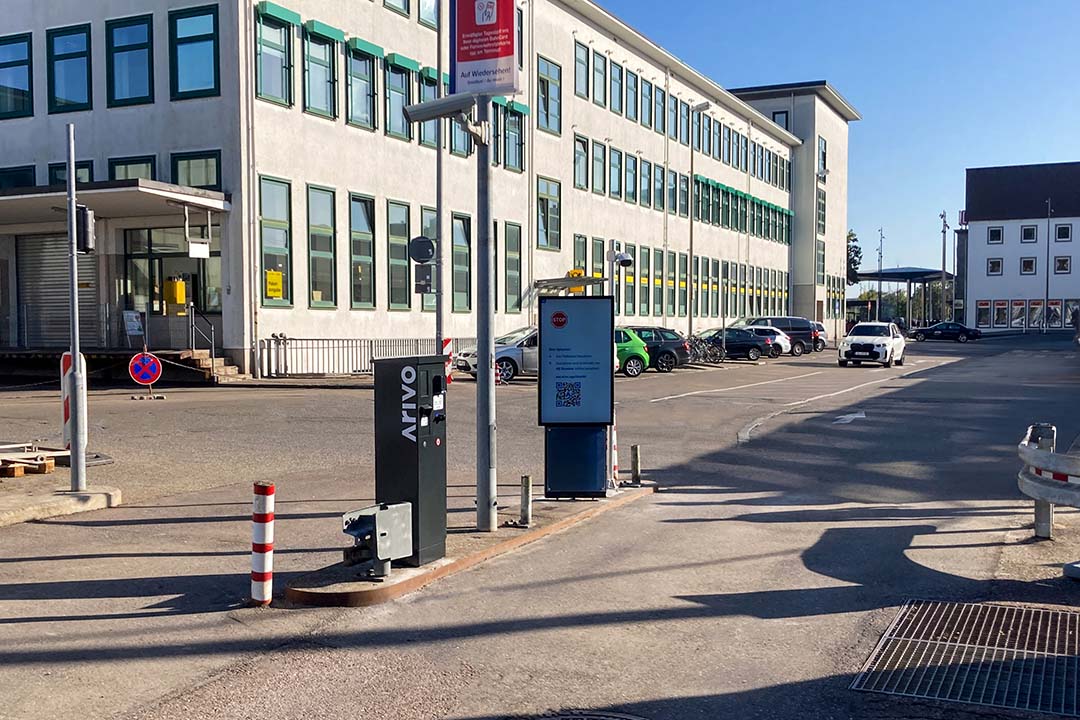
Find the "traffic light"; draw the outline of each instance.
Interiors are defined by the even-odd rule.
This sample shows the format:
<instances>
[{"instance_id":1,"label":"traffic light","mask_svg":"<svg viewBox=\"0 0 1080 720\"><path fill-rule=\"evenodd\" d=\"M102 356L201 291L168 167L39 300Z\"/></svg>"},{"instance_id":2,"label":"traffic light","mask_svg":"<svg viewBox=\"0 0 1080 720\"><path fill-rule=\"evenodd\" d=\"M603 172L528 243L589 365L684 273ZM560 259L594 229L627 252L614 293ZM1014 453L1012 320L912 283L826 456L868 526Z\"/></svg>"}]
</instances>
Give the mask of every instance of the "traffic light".
<instances>
[{"instance_id":1,"label":"traffic light","mask_svg":"<svg viewBox=\"0 0 1080 720\"><path fill-rule=\"evenodd\" d=\"M76 248L78 252L85 253L89 253L95 251L95 218L94 211L84 205L76 205Z\"/></svg>"},{"instance_id":2,"label":"traffic light","mask_svg":"<svg viewBox=\"0 0 1080 720\"><path fill-rule=\"evenodd\" d=\"M568 271L566 275L567 278L583 278L586 274L584 269L579 268L575 268ZM585 290L585 286L577 286L568 288L568 292L571 294L584 294Z\"/></svg>"}]
</instances>

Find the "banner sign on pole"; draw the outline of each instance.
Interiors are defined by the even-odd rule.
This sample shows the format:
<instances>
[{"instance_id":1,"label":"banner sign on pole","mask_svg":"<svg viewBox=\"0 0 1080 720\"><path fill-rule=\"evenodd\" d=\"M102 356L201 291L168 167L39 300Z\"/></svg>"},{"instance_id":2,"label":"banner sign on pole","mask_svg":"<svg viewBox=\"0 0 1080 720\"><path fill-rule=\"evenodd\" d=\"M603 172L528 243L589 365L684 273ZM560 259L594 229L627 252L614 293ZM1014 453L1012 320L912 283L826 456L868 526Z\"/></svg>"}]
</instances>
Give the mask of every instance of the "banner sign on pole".
<instances>
[{"instance_id":1,"label":"banner sign on pole","mask_svg":"<svg viewBox=\"0 0 1080 720\"><path fill-rule=\"evenodd\" d=\"M613 424L614 370L614 311L613 298L609 296L581 297L541 296L539 300L539 425L609 425Z\"/></svg>"},{"instance_id":2,"label":"banner sign on pole","mask_svg":"<svg viewBox=\"0 0 1080 720\"><path fill-rule=\"evenodd\" d=\"M489 95L514 94L520 91L520 78L517 60L517 46L521 39L517 37L515 0L451 0L450 94L468 94Z\"/></svg>"}]
</instances>

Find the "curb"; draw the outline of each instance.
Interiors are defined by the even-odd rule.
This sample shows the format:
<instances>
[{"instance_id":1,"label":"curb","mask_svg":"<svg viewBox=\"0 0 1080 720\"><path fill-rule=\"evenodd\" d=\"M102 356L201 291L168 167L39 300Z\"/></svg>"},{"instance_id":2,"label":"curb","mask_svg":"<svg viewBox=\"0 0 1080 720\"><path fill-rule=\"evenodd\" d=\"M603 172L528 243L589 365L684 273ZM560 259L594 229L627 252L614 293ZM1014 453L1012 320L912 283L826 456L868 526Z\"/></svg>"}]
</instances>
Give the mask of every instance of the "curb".
<instances>
[{"instance_id":1,"label":"curb","mask_svg":"<svg viewBox=\"0 0 1080 720\"><path fill-rule=\"evenodd\" d=\"M356 581L352 584L364 584L370 586L353 590L331 591L294 587L294 584L342 569L344 566L340 563L320 569L292 581L286 588L285 598L289 601L301 605L329 607L362 607L385 603L421 589L438 580L463 571L563 530L608 511L622 506L656 492L656 485L627 490L624 495L610 499L590 509L563 518L549 525L535 528L459 558L445 558L433 564L410 573L408 569L395 571L399 581L379 584Z\"/></svg>"},{"instance_id":2,"label":"curb","mask_svg":"<svg viewBox=\"0 0 1080 720\"><path fill-rule=\"evenodd\" d=\"M25 522L107 508L115 507L121 504L121 491L117 488L100 486L90 490L81 492L67 491L57 491L49 496L44 496L31 504L13 507L4 507L8 503L0 498L0 528Z\"/></svg>"}]
</instances>

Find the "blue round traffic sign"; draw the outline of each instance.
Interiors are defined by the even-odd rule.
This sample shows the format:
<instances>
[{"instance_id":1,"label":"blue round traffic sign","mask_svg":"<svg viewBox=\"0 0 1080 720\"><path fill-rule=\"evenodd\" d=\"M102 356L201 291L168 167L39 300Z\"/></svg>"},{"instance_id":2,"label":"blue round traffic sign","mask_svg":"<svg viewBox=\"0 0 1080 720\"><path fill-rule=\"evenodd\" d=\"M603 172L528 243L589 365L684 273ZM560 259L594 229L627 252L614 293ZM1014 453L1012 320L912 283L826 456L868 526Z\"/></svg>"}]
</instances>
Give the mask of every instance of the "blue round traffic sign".
<instances>
[{"instance_id":1,"label":"blue round traffic sign","mask_svg":"<svg viewBox=\"0 0 1080 720\"><path fill-rule=\"evenodd\" d=\"M160 379L162 372L162 365L160 360L154 355L150 353L145 352L134 355L129 364L129 374L135 382L144 385L150 385L156 382Z\"/></svg>"}]
</instances>

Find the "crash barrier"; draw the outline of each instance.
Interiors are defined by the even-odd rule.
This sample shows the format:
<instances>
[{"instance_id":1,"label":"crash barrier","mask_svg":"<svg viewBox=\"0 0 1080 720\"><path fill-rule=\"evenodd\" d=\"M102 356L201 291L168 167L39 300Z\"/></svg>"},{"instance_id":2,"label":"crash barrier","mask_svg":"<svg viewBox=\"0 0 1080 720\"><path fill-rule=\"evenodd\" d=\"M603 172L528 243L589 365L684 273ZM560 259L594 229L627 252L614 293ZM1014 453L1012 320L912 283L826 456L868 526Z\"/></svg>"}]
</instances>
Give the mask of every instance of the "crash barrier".
<instances>
[{"instance_id":1,"label":"crash barrier","mask_svg":"<svg viewBox=\"0 0 1080 720\"><path fill-rule=\"evenodd\" d=\"M261 606L271 603L273 591L273 555L274 531L275 487L273 483L262 481L254 482L252 518L251 605Z\"/></svg>"},{"instance_id":2,"label":"crash barrier","mask_svg":"<svg viewBox=\"0 0 1080 720\"><path fill-rule=\"evenodd\" d=\"M1035 500L1035 536L1041 538L1051 538L1053 531L1054 505L1080 507L1080 456L1056 453L1056 427L1050 424L1038 423L1030 426L1018 447L1018 454L1024 465L1018 475L1018 486L1021 492ZM1064 575L1080 580L1080 563L1071 563L1064 566Z\"/></svg>"},{"instance_id":3,"label":"crash barrier","mask_svg":"<svg viewBox=\"0 0 1080 720\"><path fill-rule=\"evenodd\" d=\"M434 338L395 338L373 339L349 338L294 338L275 332L270 338L259 341L261 373L263 377L275 378L332 375L369 374L373 372L373 361L377 359L438 354ZM458 354L462 348L475 346L475 338L454 338L451 347L453 353Z\"/></svg>"}]
</instances>

